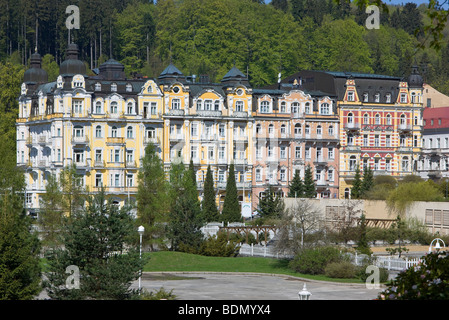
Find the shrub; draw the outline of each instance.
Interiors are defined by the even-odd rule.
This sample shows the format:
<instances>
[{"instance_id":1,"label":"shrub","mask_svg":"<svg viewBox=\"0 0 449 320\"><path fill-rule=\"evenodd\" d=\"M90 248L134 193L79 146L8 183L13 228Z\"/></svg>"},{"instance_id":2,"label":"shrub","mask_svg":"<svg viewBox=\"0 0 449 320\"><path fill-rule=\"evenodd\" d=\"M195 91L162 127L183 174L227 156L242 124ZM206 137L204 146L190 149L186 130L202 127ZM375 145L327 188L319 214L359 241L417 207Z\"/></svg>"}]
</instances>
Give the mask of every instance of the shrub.
<instances>
[{"instance_id":1,"label":"shrub","mask_svg":"<svg viewBox=\"0 0 449 320\"><path fill-rule=\"evenodd\" d=\"M389 284L388 288L379 294L379 299L392 300L436 300L449 299L449 252L445 252L428 254L423 257L423 261L420 265L412 267L398 274L396 278Z\"/></svg>"},{"instance_id":2,"label":"shrub","mask_svg":"<svg viewBox=\"0 0 449 320\"><path fill-rule=\"evenodd\" d=\"M321 247L307 248L299 251L299 252L289 264L289 267L296 271L300 273L316 275L317 274L324 274L325 268L329 263L335 262L339 262L345 260L341 254L339 249L334 247L323 246Z\"/></svg>"},{"instance_id":3,"label":"shrub","mask_svg":"<svg viewBox=\"0 0 449 320\"><path fill-rule=\"evenodd\" d=\"M176 295L172 294L173 290L167 291L163 288L160 288L156 293L152 292L148 292L145 288L141 293L140 298L142 300L174 300L176 299Z\"/></svg>"},{"instance_id":4,"label":"shrub","mask_svg":"<svg viewBox=\"0 0 449 320\"><path fill-rule=\"evenodd\" d=\"M355 278L357 269L355 265L354 266L351 262L345 261L342 261L338 262L334 262L330 263L325 267L324 274L329 277L332 278L343 278L347 279L351 278Z\"/></svg>"},{"instance_id":5,"label":"shrub","mask_svg":"<svg viewBox=\"0 0 449 320\"><path fill-rule=\"evenodd\" d=\"M237 242L233 241L228 241L226 233L220 233L216 236L210 237L202 243L199 250L199 254L207 256L223 257L227 257L234 256L238 253L238 247Z\"/></svg>"}]
</instances>

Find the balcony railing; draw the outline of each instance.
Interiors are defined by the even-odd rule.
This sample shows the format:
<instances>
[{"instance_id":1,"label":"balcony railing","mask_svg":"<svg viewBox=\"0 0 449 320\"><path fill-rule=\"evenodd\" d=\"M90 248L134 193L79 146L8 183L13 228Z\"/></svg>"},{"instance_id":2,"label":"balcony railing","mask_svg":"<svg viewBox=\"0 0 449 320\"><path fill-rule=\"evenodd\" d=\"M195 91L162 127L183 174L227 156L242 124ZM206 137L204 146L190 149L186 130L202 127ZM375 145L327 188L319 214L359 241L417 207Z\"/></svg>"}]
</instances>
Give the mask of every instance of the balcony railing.
<instances>
[{"instance_id":1,"label":"balcony railing","mask_svg":"<svg viewBox=\"0 0 449 320\"><path fill-rule=\"evenodd\" d=\"M220 117L222 116L222 112L221 111L203 110L197 110L196 113L198 116L211 117Z\"/></svg>"},{"instance_id":2,"label":"balcony railing","mask_svg":"<svg viewBox=\"0 0 449 320\"><path fill-rule=\"evenodd\" d=\"M109 137L106 139L106 143L109 145L124 145L126 142L124 137Z\"/></svg>"},{"instance_id":3,"label":"balcony railing","mask_svg":"<svg viewBox=\"0 0 449 320\"><path fill-rule=\"evenodd\" d=\"M74 135L73 137L72 135L72 144L87 144L89 143L89 139L87 135L78 136Z\"/></svg>"},{"instance_id":4,"label":"balcony railing","mask_svg":"<svg viewBox=\"0 0 449 320\"><path fill-rule=\"evenodd\" d=\"M172 116L184 116L185 114L185 110L181 109L169 109L167 115Z\"/></svg>"},{"instance_id":5,"label":"balcony railing","mask_svg":"<svg viewBox=\"0 0 449 320\"><path fill-rule=\"evenodd\" d=\"M160 144L160 139L157 137L144 137L144 144L151 144L149 143L156 144L154 145Z\"/></svg>"}]
</instances>

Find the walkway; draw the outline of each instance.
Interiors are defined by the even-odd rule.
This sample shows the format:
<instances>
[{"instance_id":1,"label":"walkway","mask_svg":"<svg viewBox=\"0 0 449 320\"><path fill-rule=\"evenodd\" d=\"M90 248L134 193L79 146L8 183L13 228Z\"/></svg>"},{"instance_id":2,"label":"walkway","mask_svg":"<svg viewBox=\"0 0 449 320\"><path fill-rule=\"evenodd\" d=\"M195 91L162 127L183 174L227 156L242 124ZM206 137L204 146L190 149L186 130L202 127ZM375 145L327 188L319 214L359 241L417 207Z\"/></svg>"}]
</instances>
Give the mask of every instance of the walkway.
<instances>
[{"instance_id":1,"label":"walkway","mask_svg":"<svg viewBox=\"0 0 449 320\"><path fill-rule=\"evenodd\" d=\"M304 283L306 283L307 289L312 293L311 300L370 300L375 299L381 290L369 289L363 284L342 284L308 280L286 276L272 275L229 273L166 273L174 276L175 280L166 280L162 278L160 273L143 273L141 284L148 292L155 292L162 288L168 291L173 289L173 293L178 300L298 300L298 292L302 290ZM137 288L137 282L133 285ZM182 277L177 280L176 277Z\"/></svg>"}]
</instances>

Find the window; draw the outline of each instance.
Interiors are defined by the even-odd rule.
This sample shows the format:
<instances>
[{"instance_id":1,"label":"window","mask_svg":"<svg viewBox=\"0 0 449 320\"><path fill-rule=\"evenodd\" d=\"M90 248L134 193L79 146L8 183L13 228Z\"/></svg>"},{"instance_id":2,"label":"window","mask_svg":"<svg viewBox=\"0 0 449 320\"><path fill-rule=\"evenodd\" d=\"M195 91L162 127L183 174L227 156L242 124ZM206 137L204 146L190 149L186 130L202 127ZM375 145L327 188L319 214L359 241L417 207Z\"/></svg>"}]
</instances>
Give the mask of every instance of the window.
<instances>
[{"instance_id":1,"label":"window","mask_svg":"<svg viewBox=\"0 0 449 320\"><path fill-rule=\"evenodd\" d=\"M284 101L282 101L280 105L280 112L282 113L286 113L287 111L286 106L286 102Z\"/></svg>"},{"instance_id":2,"label":"window","mask_svg":"<svg viewBox=\"0 0 449 320\"><path fill-rule=\"evenodd\" d=\"M260 105L260 112L263 113L269 113L270 111L270 106L268 101L262 101Z\"/></svg>"},{"instance_id":3,"label":"window","mask_svg":"<svg viewBox=\"0 0 449 320\"><path fill-rule=\"evenodd\" d=\"M368 114L364 114L363 119L363 123L365 124L369 124L369 115Z\"/></svg>"},{"instance_id":4,"label":"window","mask_svg":"<svg viewBox=\"0 0 449 320\"><path fill-rule=\"evenodd\" d=\"M126 150L126 162L129 163L133 163L134 159L133 154L133 150Z\"/></svg>"},{"instance_id":5,"label":"window","mask_svg":"<svg viewBox=\"0 0 449 320\"><path fill-rule=\"evenodd\" d=\"M405 125L406 123L406 118L404 114L403 113L400 117L400 123L401 125Z\"/></svg>"},{"instance_id":6,"label":"window","mask_svg":"<svg viewBox=\"0 0 449 320\"><path fill-rule=\"evenodd\" d=\"M208 158L209 160L213 160L214 158L214 147L210 147L212 146L208 147Z\"/></svg>"},{"instance_id":7,"label":"window","mask_svg":"<svg viewBox=\"0 0 449 320\"><path fill-rule=\"evenodd\" d=\"M223 183L225 182L225 171L223 170L219 170L218 173L218 182Z\"/></svg>"},{"instance_id":8,"label":"window","mask_svg":"<svg viewBox=\"0 0 449 320\"><path fill-rule=\"evenodd\" d=\"M212 100L205 100L204 105L204 110L210 111L211 109L212 111Z\"/></svg>"},{"instance_id":9,"label":"window","mask_svg":"<svg viewBox=\"0 0 449 320\"><path fill-rule=\"evenodd\" d=\"M328 180L330 181L334 181L334 171L333 169L329 169L328 172Z\"/></svg>"},{"instance_id":10,"label":"window","mask_svg":"<svg viewBox=\"0 0 449 320\"><path fill-rule=\"evenodd\" d=\"M333 147L329 147L328 150L328 158L330 159L334 159L334 149Z\"/></svg>"},{"instance_id":11,"label":"window","mask_svg":"<svg viewBox=\"0 0 449 320\"><path fill-rule=\"evenodd\" d=\"M391 169L391 163L390 159L386 159L385 162L385 169L386 171L390 171Z\"/></svg>"},{"instance_id":12,"label":"window","mask_svg":"<svg viewBox=\"0 0 449 320\"><path fill-rule=\"evenodd\" d=\"M324 115L326 115L330 114L330 110L329 105L328 103L322 103L320 109L320 113Z\"/></svg>"},{"instance_id":13,"label":"window","mask_svg":"<svg viewBox=\"0 0 449 320\"><path fill-rule=\"evenodd\" d=\"M285 146L281 146L280 149L280 158L282 159L286 159L286 148Z\"/></svg>"},{"instance_id":14,"label":"window","mask_svg":"<svg viewBox=\"0 0 449 320\"><path fill-rule=\"evenodd\" d=\"M381 123L380 116L381 115L377 114L375 116L375 123L376 125L380 125Z\"/></svg>"},{"instance_id":15,"label":"window","mask_svg":"<svg viewBox=\"0 0 449 320\"><path fill-rule=\"evenodd\" d=\"M221 124L219 126L219 136L221 137L225 137L225 125Z\"/></svg>"},{"instance_id":16,"label":"window","mask_svg":"<svg viewBox=\"0 0 449 320\"><path fill-rule=\"evenodd\" d=\"M406 139L405 135L400 135L400 146L405 146L406 144Z\"/></svg>"},{"instance_id":17,"label":"window","mask_svg":"<svg viewBox=\"0 0 449 320\"><path fill-rule=\"evenodd\" d=\"M296 146L295 149L295 157L296 159L300 159L301 157L301 148L300 146Z\"/></svg>"},{"instance_id":18,"label":"window","mask_svg":"<svg viewBox=\"0 0 449 320\"><path fill-rule=\"evenodd\" d=\"M134 137L133 131L133 127L132 126L128 126L127 129L127 138L129 139L133 139Z\"/></svg>"},{"instance_id":19,"label":"window","mask_svg":"<svg viewBox=\"0 0 449 320\"><path fill-rule=\"evenodd\" d=\"M196 123L192 123L191 128L191 135L196 137L197 135L198 137L198 124Z\"/></svg>"},{"instance_id":20,"label":"window","mask_svg":"<svg viewBox=\"0 0 449 320\"><path fill-rule=\"evenodd\" d=\"M219 149L219 158L220 160L224 160L225 158L225 148L224 146L220 146Z\"/></svg>"},{"instance_id":21,"label":"window","mask_svg":"<svg viewBox=\"0 0 449 320\"><path fill-rule=\"evenodd\" d=\"M285 181L287 180L286 177L286 169L281 169L280 172L280 179L281 181Z\"/></svg>"},{"instance_id":22,"label":"window","mask_svg":"<svg viewBox=\"0 0 449 320\"><path fill-rule=\"evenodd\" d=\"M400 102L403 103L407 103L407 97L406 93L401 93L400 96Z\"/></svg>"},{"instance_id":23,"label":"window","mask_svg":"<svg viewBox=\"0 0 449 320\"><path fill-rule=\"evenodd\" d=\"M320 136L322 135L322 128L319 124L317 127L317 135Z\"/></svg>"},{"instance_id":24,"label":"window","mask_svg":"<svg viewBox=\"0 0 449 320\"><path fill-rule=\"evenodd\" d=\"M375 142L374 140L375 143L374 143L376 147L380 146L380 140L379 135L375 135L375 140L374 138Z\"/></svg>"},{"instance_id":25,"label":"window","mask_svg":"<svg viewBox=\"0 0 449 320\"><path fill-rule=\"evenodd\" d=\"M133 187L133 174L127 174L127 179L126 184L127 182L127 187Z\"/></svg>"},{"instance_id":26,"label":"window","mask_svg":"<svg viewBox=\"0 0 449 320\"><path fill-rule=\"evenodd\" d=\"M385 142L386 140L385 144L386 142L386 147L390 147L391 143L391 137L390 135L386 135L386 139Z\"/></svg>"},{"instance_id":27,"label":"window","mask_svg":"<svg viewBox=\"0 0 449 320\"><path fill-rule=\"evenodd\" d=\"M272 124L271 123L268 127L268 133L269 135L273 135L274 133L274 125Z\"/></svg>"},{"instance_id":28,"label":"window","mask_svg":"<svg viewBox=\"0 0 449 320\"><path fill-rule=\"evenodd\" d=\"M310 104L308 101L305 105L305 112L306 114L310 114L311 113Z\"/></svg>"},{"instance_id":29,"label":"window","mask_svg":"<svg viewBox=\"0 0 449 320\"><path fill-rule=\"evenodd\" d=\"M349 133L347 137L347 145L352 146L354 143L354 137L352 133Z\"/></svg>"},{"instance_id":30,"label":"window","mask_svg":"<svg viewBox=\"0 0 449 320\"><path fill-rule=\"evenodd\" d=\"M386 116L386 123L387 125L391 125L391 116L392 115L388 114Z\"/></svg>"},{"instance_id":31,"label":"window","mask_svg":"<svg viewBox=\"0 0 449 320\"><path fill-rule=\"evenodd\" d=\"M172 103L171 108L174 110L179 110L181 107L181 103L180 99L176 98L172 100Z\"/></svg>"},{"instance_id":32,"label":"window","mask_svg":"<svg viewBox=\"0 0 449 320\"><path fill-rule=\"evenodd\" d=\"M116 136L117 138L117 131L118 133L117 127L113 126L111 129L111 137L115 138Z\"/></svg>"},{"instance_id":33,"label":"window","mask_svg":"<svg viewBox=\"0 0 449 320\"><path fill-rule=\"evenodd\" d=\"M126 87L126 92L132 92L132 85L131 84L127 84Z\"/></svg>"},{"instance_id":34,"label":"window","mask_svg":"<svg viewBox=\"0 0 449 320\"><path fill-rule=\"evenodd\" d=\"M102 178L102 174L96 174L95 179L95 186L97 187L101 187L103 184Z\"/></svg>"},{"instance_id":35,"label":"window","mask_svg":"<svg viewBox=\"0 0 449 320\"><path fill-rule=\"evenodd\" d=\"M409 171L409 162L408 157L403 157L402 160L402 171Z\"/></svg>"},{"instance_id":36,"label":"window","mask_svg":"<svg viewBox=\"0 0 449 320\"><path fill-rule=\"evenodd\" d=\"M375 102L378 103L380 102L380 94L378 93L376 93L374 99Z\"/></svg>"},{"instance_id":37,"label":"window","mask_svg":"<svg viewBox=\"0 0 449 320\"><path fill-rule=\"evenodd\" d=\"M95 150L95 162L101 162L102 160L102 150Z\"/></svg>"},{"instance_id":38,"label":"window","mask_svg":"<svg viewBox=\"0 0 449 320\"><path fill-rule=\"evenodd\" d=\"M353 124L354 122L354 117L352 113L348 113L347 118L348 125L349 124Z\"/></svg>"},{"instance_id":39,"label":"window","mask_svg":"<svg viewBox=\"0 0 449 320\"><path fill-rule=\"evenodd\" d=\"M301 124L296 124L294 128L294 132L296 137L299 137L302 133L302 129Z\"/></svg>"},{"instance_id":40,"label":"window","mask_svg":"<svg viewBox=\"0 0 449 320\"><path fill-rule=\"evenodd\" d=\"M333 126L329 126L328 128L328 132L329 136L333 136L334 134L334 130Z\"/></svg>"},{"instance_id":41,"label":"window","mask_svg":"<svg viewBox=\"0 0 449 320\"><path fill-rule=\"evenodd\" d=\"M374 170L379 170L380 168L380 161L377 157L374 161Z\"/></svg>"},{"instance_id":42,"label":"window","mask_svg":"<svg viewBox=\"0 0 449 320\"><path fill-rule=\"evenodd\" d=\"M117 114L118 112L118 103L116 101L112 101L114 102L111 102L110 109L111 114Z\"/></svg>"},{"instance_id":43,"label":"window","mask_svg":"<svg viewBox=\"0 0 449 320\"><path fill-rule=\"evenodd\" d=\"M349 170L351 171L355 171L356 167L356 158L355 156L351 156L349 162Z\"/></svg>"},{"instance_id":44,"label":"window","mask_svg":"<svg viewBox=\"0 0 449 320\"><path fill-rule=\"evenodd\" d=\"M386 103L391 103L391 94L387 93L389 94L386 94Z\"/></svg>"},{"instance_id":45,"label":"window","mask_svg":"<svg viewBox=\"0 0 449 320\"><path fill-rule=\"evenodd\" d=\"M268 158L272 158L273 156L273 151L271 146L269 144L267 147L267 156Z\"/></svg>"},{"instance_id":46,"label":"window","mask_svg":"<svg viewBox=\"0 0 449 320\"><path fill-rule=\"evenodd\" d=\"M257 168L255 172L255 175L256 181L262 181L262 176L261 169L259 168Z\"/></svg>"},{"instance_id":47,"label":"window","mask_svg":"<svg viewBox=\"0 0 449 320\"><path fill-rule=\"evenodd\" d=\"M363 144L364 146L368 146L369 144L369 139L367 134L364 134L363 137Z\"/></svg>"},{"instance_id":48,"label":"window","mask_svg":"<svg viewBox=\"0 0 449 320\"><path fill-rule=\"evenodd\" d=\"M100 125L98 125L97 127L96 125L95 133L95 137L98 138L102 138L102 129Z\"/></svg>"},{"instance_id":49,"label":"window","mask_svg":"<svg viewBox=\"0 0 449 320\"><path fill-rule=\"evenodd\" d=\"M215 111L219 111L220 109L220 102L219 100L215 100L214 103L214 109Z\"/></svg>"},{"instance_id":50,"label":"window","mask_svg":"<svg viewBox=\"0 0 449 320\"><path fill-rule=\"evenodd\" d=\"M347 97L348 101L355 101L355 96L353 91L349 91Z\"/></svg>"},{"instance_id":51,"label":"window","mask_svg":"<svg viewBox=\"0 0 449 320\"><path fill-rule=\"evenodd\" d=\"M80 164L82 164L84 161L84 151L82 150L74 150L74 159L75 163Z\"/></svg>"},{"instance_id":52,"label":"window","mask_svg":"<svg viewBox=\"0 0 449 320\"><path fill-rule=\"evenodd\" d=\"M95 107L95 113L97 114L101 114L102 112L102 103L99 101L97 101Z\"/></svg>"},{"instance_id":53,"label":"window","mask_svg":"<svg viewBox=\"0 0 449 320\"><path fill-rule=\"evenodd\" d=\"M238 112L243 112L244 105L243 101L236 101L235 107L235 111Z\"/></svg>"},{"instance_id":54,"label":"window","mask_svg":"<svg viewBox=\"0 0 449 320\"><path fill-rule=\"evenodd\" d=\"M117 90L117 84L116 83L112 83L111 86L111 90L112 92L116 92Z\"/></svg>"},{"instance_id":55,"label":"window","mask_svg":"<svg viewBox=\"0 0 449 320\"><path fill-rule=\"evenodd\" d=\"M154 128L150 127L148 128L147 128L145 133L147 138L153 139L156 138L156 132Z\"/></svg>"},{"instance_id":56,"label":"window","mask_svg":"<svg viewBox=\"0 0 449 320\"><path fill-rule=\"evenodd\" d=\"M114 150L114 162L120 162L120 151L121 150L118 149Z\"/></svg>"},{"instance_id":57,"label":"window","mask_svg":"<svg viewBox=\"0 0 449 320\"><path fill-rule=\"evenodd\" d=\"M310 147L305 147L305 157L306 159L310 159L311 156Z\"/></svg>"},{"instance_id":58,"label":"window","mask_svg":"<svg viewBox=\"0 0 449 320\"><path fill-rule=\"evenodd\" d=\"M79 138L83 137L84 133L83 133L84 131L82 126L75 126L74 129L74 133L73 133L75 137Z\"/></svg>"},{"instance_id":59,"label":"window","mask_svg":"<svg viewBox=\"0 0 449 320\"><path fill-rule=\"evenodd\" d=\"M73 113L80 114L82 113L82 104L83 104L82 100L72 100L72 109Z\"/></svg>"},{"instance_id":60,"label":"window","mask_svg":"<svg viewBox=\"0 0 449 320\"><path fill-rule=\"evenodd\" d=\"M293 102L291 105L291 112L296 115L297 113L298 115L300 111L300 107L298 102Z\"/></svg>"},{"instance_id":61,"label":"window","mask_svg":"<svg viewBox=\"0 0 449 320\"><path fill-rule=\"evenodd\" d=\"M202 110L202 100L198 100L196 104L197 111L198 110Z\"/></svg>"},{"instance_id":62,"label":"window","mask_svg":"<svg viewBox=\"0 0 449 320\"><path fill-rule=\"evenodd\" d=\"M310 127L311 126L307 125L305 127L305 134L306 136L310 135Z\"/></svg>"},{"instance_id":63,"label":"window","mask_svg":"<svg viewBox=\"0 0 449 320\"><path fill-rule=\"evenodd\" d=\"M101 91L101 83L96 83L95 86L95 91Z\"/></svg>"},{"instance_id":64,"label":"window","mask_svg":"<svg viewBox=\"0 0 449 320\"><path fill-rule=\"evenodd\" d=\"M364 93L363 96L363 102L368 102L368 97L369 97L368 93Z\"/></svg>"},{"instance_id":65,"label":"window","mask_svg":"<svg viewBox=\"0 0 449 320\"><path fill-rule=\"evenodd\" d=\"M280 129L282 130L280 130L282 135L285 135L286 133L286 125L282 124Z\"/></svg>"},{"instance_id":66,"label":"window","mask_svg":"<svg viewBox=\"0 0 449 320\"><path fill-rule=\"evenodd\" d=\"M133 113L134 109L134 104L132 102L128 102L127 105L127 114L133 114L134 112Z\"/></svg>"}]
</instances>

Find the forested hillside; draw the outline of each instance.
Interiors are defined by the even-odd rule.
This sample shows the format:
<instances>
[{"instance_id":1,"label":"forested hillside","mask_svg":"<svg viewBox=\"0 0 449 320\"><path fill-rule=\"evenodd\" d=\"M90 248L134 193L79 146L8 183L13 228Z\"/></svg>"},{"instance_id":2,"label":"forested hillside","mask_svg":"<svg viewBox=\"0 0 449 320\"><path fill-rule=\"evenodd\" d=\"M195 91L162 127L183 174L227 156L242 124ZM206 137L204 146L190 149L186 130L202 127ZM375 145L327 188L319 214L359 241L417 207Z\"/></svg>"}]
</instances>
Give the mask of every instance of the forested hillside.
<instances>
[{"instance_id":1,"label":"forested hillside","mask_svg":"<svg viewBox=\"0 0 449 320\"><path fill-rule=\"evenodd\" d=\"M418 47L426 40L423 33L414 31L429 22L424 5L419 6L409 3L399 7L389 6L389 13L381 12L381 28L369 30L365 27L366 11L342 0L339 6L335 0L274 0L266 5L263 0L158 0L156 4L146 0L0 0L0 107L1 121L0 136L6 136L14 146L14 120L17 115L17 101L23 74L36 47L43 58L43 64L51 81L56 79L68 42L68 31L65 23L67 18L66 7L74 3L80 8L81 30L71 30L72 41L78 44L81 50L81 57L92 70L111 57L123 63L130 78L135 72L154 78L172 61L184 74L208 74L213 81L219 81L234 64L246 74L254 88L277 82L278 73L287 76L303 69L368 72L400 76L407 76L413 63L418 64L426 82L445 93L449 94L449 60L448 31L443 31L442 50Z\"/></svg>"}]
</instances>

